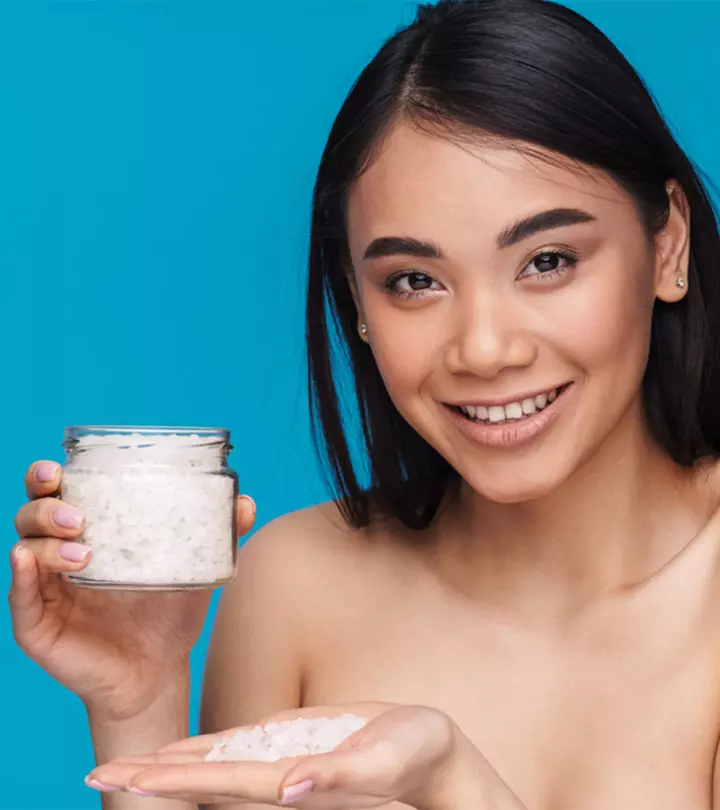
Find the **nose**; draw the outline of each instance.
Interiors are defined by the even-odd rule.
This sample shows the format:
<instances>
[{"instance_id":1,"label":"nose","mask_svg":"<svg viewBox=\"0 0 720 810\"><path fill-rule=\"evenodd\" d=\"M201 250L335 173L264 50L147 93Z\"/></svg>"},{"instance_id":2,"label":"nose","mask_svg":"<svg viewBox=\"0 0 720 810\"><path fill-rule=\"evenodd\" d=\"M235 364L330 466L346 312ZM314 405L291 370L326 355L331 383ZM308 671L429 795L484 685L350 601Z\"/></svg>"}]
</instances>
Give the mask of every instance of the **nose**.
<instances>
[{"instance_id":1,"label":"nose","mask_svg":"<svg viewBox=\"0 0 720 810\"><path fill-rule=\"evenodd\" d=\"M452 373L466 373L491 380L507 369L528 367L536 359L537 347L528 328L527 318L512 301L510 296L495 295L489 291L485 290L468 301L454 317L454 324L446 349L446 366Z\"/></svg>"}]
</instances>

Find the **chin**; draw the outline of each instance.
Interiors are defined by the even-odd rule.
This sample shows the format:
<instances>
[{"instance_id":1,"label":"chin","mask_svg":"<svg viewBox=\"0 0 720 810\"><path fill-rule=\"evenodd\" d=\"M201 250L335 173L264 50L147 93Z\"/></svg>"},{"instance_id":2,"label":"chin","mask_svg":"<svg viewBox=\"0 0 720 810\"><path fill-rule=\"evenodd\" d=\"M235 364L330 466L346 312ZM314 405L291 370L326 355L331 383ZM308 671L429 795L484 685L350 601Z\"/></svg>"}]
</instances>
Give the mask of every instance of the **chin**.
<instances>
[{"instance_id":1,"label":"chin","mask_svg":"<svg viewBox=\"0 0 720 810\"><path fill-rule=\"evenodd\" d=\"M524 474L521 478L516 472L508 471L506 475L497 474L492 476L480 475L463 475L466 485L481 497L489 501L502 504L516 504L536 500L550 494L561 486L566 477L551 475L547 469L538 470L536 474Z\"/></svg>"}]
</instances>

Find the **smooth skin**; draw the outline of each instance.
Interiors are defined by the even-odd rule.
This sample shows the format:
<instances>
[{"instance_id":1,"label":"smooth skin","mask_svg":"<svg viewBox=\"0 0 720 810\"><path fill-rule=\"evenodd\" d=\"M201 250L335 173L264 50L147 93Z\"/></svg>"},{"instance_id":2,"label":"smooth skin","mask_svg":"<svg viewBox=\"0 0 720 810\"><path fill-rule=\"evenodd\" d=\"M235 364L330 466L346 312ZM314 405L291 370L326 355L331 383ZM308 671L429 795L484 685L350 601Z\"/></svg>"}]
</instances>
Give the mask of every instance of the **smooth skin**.
<instances>
[{"instance_id":1,"label":"smooth skin","mask_svg":"<svg viewBox=\"0 0 720 810\"><path fill-rule=\"evenodd\" d=\"M501 807L511 810L523 810L522 805L455 724L444 714L431 708L367 702L343 706L343 710L367 718L369 723L330 753L308 757L285 758L275 762L205 762L205 757L213 745L237 729L218 734L203 735L167 746L155 754L119 759L95 769L87 780L102 791L115 784L149 795L177 798L201 804L243 800L248 802L300 806L309 810L329 810L333 808L374 808L399 800L422 810L458 810L482 807ZM262 724L305 718L334 716L339 712L335 706L323 706L283 712L262 720Z\"/></svg>"},{"instance_id":2,"label":"smooth skin","mask_svg":"<svg viewBox=\"0 0 720 810\"><path fill-rule=\"evenodd\" d=\"M81 571L90 559L75 562L62 558L63 546L82 534L82 525L72 528L59 525L55 518L67 515L69 507L57 499L61 471L58 463L43 461L32 465L26 475L26 489L31 500L20 509L15 520L16 531L22 540L12 551L13 579L9 597L15 638L22 649L60 683L77 693L91 713L109 722L135 717L162 697L166 684L186 668L188 656L202 629L212 592L208 590L161 593L106 591L79 588L57 577L59 573ZM237 503L238 531L245 534L254 522L255 506L250 498L240 497ZM50 480L38 480L38 469L42 478L52 471Z\"/></svg>"},{"instance_id":3,"label":"smooth skin","mask_svg":"<svg viewBox=\"0 0 720 810\"><path fill-rule=\"evenodd\" d=\"M399 124L349 196L348 222L358 320L368 325L367 341L395 405L412 426L460 472L464 486L420 536L389 520L358 531L348 529L331 503L281 517L262 528L240 550L237 577L223 592L207 660L201 718L203 733L218 733L291 709L373 702L430 707L450 719L527 810L713 809L713 775L720 732L720 475L715 462L681 470L653 443L643 419L640 395L654 301L678 302L689 290L674 283L688 277L690 210L678 184L667 182L672 213L662 233L648 242L628 194L600 171L537 150L529 155L504 142L453 143ZM99 763L153 752L179 739L177 718L188 709L180 677L158 698L149 641L122 659L123 606L119 599L86 634L79 620L72 641L53 658L43 646L40 664L107 717L90 722ZM563 410L552 426L523 446L486 447L470 441L448 417L443 402L479 403L558 385L572 381ZM175 661L185 660L206 608L196 593L182 602L197 623L180 620L172 595L164 594L144 606L169 605L164 620L149 609L131 631L182 648ZM508 247L498 246L498 237L520 218L557 207L587 210L593 221L536 233ZM387 236L411 236L440 246L444 259L409 256L362 257L371 239ZM68 537L46 520L50 510L37 501L21 509L20 536ZM15 627L26 626L19 603L33 602L34 575L22 567L15 577ZM154 800L115 791L102 796L106 808L149 808ZM133 699L111 677L119 661L136 673ZM95 653L90 667L78 673L71 657L88 637ZM59 570L55 541L39 541L47 570ZM536 259L560 248L577 254L576 264ZM163 621L189 626L173 639ZM114 658L105 654L107 633L115 633ZM239 791L225 807L248 808ZM390 293L391 278L397 292L422 292L413 299ZM36 649L21 632L18 640L32 656ZM131 705L140 713L115 721ZM87 688L111 679L111 689Z\"/></svg>"}]
</instances>

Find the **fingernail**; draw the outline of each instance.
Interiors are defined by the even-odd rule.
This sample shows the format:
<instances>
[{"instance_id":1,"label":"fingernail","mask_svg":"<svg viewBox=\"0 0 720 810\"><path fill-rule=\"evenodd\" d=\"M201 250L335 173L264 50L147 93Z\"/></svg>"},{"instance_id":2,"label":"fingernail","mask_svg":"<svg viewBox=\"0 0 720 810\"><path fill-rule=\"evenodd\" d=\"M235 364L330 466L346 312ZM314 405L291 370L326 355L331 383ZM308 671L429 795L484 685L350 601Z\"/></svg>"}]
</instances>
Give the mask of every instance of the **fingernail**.
<instances>
[{"instance_id":1,"label":"fingernail","mask_svg":"<svg viewBox=\"0 0 720 810\"><path fill-rule=\"evenodd\" d=\"M38 465L35 471L35 477L38 482L49 482L54 480L58 466L57 464L46 462Z\"/></svg>"},{"instance_id":2,"label":"fingernail","mask_svg":"<svg viewBox=\"0 0 720 810\"><path fill-rule=\"evenodd\" d=\"M63 543L59 548L59 556L65 560L73 562L80 562L84 561L90 551L89 547L79 543L69 542L67 543Z\"/></svg>"},{"instance_id":3,"label":"fingernail","mask_svg":"<svg viewBox=\"0 0 720 810\"><path fill-rule=\"evenodd\" d=\"M132 787L129 787L125 789L131 793L142 796L154 796L158 794L151 792Z\"/></svg>"},{"instance_id":4,"label":"fingernail","mask_svg":"<svg viewBox=\"0 0 720 810\"><path fill-rule=\"evenodd\" d=\"M86 785L91 788L99 791L106 792L116 791L120 789L119 787L115 786L109 786L102 783L97 780L92 778L88 776L85 780Z\"/></svg>"},{"instance_id":5,"label":"fingernail","mask_svg":"<svg viewBox=\"0 0 720 810\"><path fill-rule=\"evenodd\" d=\"M82 514L76 510L66 506L59 506L53 511L52 518L55 524L62 527L73 529L77 529L81 527L84 519Z\"/></svg>"},{"instance_id":6,"label":"fingernail","mask_svg":"<svg viewBox=\"0 0 720 810\"><path fill-rule=\"evenodd\" d=\"M285 788L282 793L279 803L281 805L286 805L290 804L309 793L313 790L314 784L313 780L305 780L301 782Z\"/></svg>"}]
</instances>

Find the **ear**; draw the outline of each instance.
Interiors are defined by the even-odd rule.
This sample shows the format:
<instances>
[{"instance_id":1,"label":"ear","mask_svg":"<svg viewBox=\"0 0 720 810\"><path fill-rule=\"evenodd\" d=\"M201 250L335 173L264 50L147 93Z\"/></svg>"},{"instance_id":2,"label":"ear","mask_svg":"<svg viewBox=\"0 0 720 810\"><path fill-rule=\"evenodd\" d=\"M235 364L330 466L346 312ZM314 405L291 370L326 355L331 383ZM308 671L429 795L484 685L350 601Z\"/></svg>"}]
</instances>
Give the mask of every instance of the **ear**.
<instances>
[{"instance_id":1,"label":"ear","mask_svg":"<svg viewBox=\"0 0 720 810\"><path fill-rule=\"evenodd\" d=\"M669 199L669 212L667 222L661 231L655 235L655 296L671 304L680 300L687 294L690 247L690 206L680 185L674 178L666 182L666 189Z\"/></svg>"}]
</instances>

